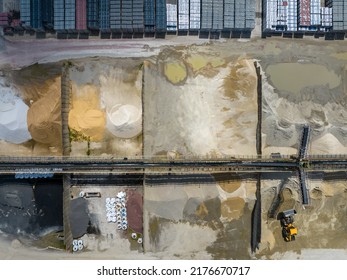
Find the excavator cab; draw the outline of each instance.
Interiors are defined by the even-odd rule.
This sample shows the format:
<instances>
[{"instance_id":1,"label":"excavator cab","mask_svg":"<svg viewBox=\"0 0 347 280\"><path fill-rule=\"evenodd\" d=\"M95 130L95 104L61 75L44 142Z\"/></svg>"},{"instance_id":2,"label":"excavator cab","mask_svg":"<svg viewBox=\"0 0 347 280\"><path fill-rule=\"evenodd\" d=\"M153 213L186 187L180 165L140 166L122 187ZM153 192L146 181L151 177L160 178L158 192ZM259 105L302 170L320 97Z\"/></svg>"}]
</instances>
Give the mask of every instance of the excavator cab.
<instances>
[{"instance_id":1,"label":"excavator cab","mask_svg":"<svg viewBox=\"0 0 347 280\"><path fill-rule=\"evenodd\" d=\"M278 216L280 220L282 228L282 235L285 241L287 242L294 241L296 236L298 232L296 227L293 225L294 221L294 215L296 214L296 210L292 209L284 211L278 214L280 215Z\"/></svg>"}]
</instances>

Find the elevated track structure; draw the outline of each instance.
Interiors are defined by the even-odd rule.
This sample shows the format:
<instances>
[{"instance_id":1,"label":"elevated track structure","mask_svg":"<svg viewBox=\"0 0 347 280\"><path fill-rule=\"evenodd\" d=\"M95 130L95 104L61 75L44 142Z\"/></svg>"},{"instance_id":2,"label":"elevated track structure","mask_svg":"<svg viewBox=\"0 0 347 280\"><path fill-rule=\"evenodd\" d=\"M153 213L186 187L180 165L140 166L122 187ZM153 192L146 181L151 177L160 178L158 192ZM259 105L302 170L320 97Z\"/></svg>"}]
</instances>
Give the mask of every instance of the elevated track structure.
<instances>
[{"instance_id":1,"label":"elevated track structure","mask_svg":"<svg viewBox=\"0 0 347 280\"><path fill-rule=\"evenodd\" d=\"M281 156L280 158L262 157L245 157L209 158L163 159L159 158L147 159L129 159L89 157L0 157L0 174L33 173L78 174L105 173L119 174L134 173L177 173L181 174L188 173L203 173L237 171L247 172L290 171L301 169L306 172L317 171L343 171L347 170L347 155L314 155L301 160L294 156Z\"/></svg>"},{"instance_id":2,"label":"elevated track structure","mask_svg":"<svg viewBox=\"0 0 347 280\"><path fill-rule=\"evenodd\" d=\"M302 198L302 204L304 205L308 205L310 201L309 200L309 195L306 183L306 177L304 167L308 168L310 164L308 160L307 161L308 147L311 130L309 126L308 125L304 125L303 127L303 131L299 149L298 154L298 159L299 163L298 174Z\"/></svg>"}]
</instances>

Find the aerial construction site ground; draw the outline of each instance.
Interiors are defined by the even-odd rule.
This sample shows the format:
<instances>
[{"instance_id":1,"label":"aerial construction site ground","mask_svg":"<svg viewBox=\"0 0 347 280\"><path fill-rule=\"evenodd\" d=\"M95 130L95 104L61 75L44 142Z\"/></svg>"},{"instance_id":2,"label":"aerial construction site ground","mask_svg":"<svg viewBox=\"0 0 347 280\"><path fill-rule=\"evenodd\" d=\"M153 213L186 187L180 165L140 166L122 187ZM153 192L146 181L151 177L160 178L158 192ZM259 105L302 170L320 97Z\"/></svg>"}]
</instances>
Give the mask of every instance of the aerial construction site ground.
<instances>
[{"instance_id":1,"label":"aerial construction site ground","mask_svg":"<svg viewBox=\"0 0 347 280\"><path fill-rule=\"evenodd\" d=\"M0 139L0 156L58 156L63 155L61 105L61 78L64 69L71 89L71 101L66 122L70 130L70 156L170 158L257 156L256 135L258 117L256 61L261 68L262 77L261 132L261 151L263 156L279 153L286 155L297 154L302 126L308 123L312 129L308 154L347 154L347 50L345 42L331 42L309 38L296 40L279 38L214 41L200 40L195 37L172 37L164 40L84 41L2 41L0 91L12 92L28 106L27 125L32 139L20 145ZM252 176L242 175L223 179L210 173L206 182L181 184L156 184L150 181L139 187L92 187L92 191L101 191L102 199L88 199L88 209L100 231L83 236L85 251L72 254L54 249L42 233L30 239L26 234L7 233L2 226L0 258L44 259L49 258L190 259L347 259L347 183L345 174L333 179L323 172L308 177L307 182L312 203L306 207L302 207L297 175L293 172L261 177L261 199L262 235L259 249L251 253L251 215L255 201L256 181ZM126 233L115 230L105 219L105 197L114 196L118 190L133 190L142 196L143 244L137 244ZM286 242L282 239L280 222L270 214L292 208L296 209L295 224L299 231L295 242ZM87 186L76 186L72 191L75 196ZM2 214L0 223L6 221Z\"/></svg>"}]
</instances>

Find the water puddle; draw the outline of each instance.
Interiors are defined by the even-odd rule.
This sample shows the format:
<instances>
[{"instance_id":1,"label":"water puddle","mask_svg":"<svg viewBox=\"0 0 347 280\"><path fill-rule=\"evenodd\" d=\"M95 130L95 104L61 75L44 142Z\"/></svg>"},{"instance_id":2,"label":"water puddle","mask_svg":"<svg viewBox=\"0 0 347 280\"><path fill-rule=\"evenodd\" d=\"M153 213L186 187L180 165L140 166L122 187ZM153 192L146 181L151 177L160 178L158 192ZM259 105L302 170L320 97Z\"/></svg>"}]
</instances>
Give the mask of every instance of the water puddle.
<instances>
[{"instance_id":1,"label":"water puddle","mask_svg":"<svg viewBox=\"0 0 347 280\"><path fill-rule=\"evenodd\" d=\"M282 90L289 91L293 93L299 93L305 87L320 85L328 85L329 88L332 89L340 85L341 79L334 71L330 71L324 66L316 64L285 63L279 63L267 67L266 71L270 76L270 78L273 84L277 89Z\"/></svg>"}]
</instances>

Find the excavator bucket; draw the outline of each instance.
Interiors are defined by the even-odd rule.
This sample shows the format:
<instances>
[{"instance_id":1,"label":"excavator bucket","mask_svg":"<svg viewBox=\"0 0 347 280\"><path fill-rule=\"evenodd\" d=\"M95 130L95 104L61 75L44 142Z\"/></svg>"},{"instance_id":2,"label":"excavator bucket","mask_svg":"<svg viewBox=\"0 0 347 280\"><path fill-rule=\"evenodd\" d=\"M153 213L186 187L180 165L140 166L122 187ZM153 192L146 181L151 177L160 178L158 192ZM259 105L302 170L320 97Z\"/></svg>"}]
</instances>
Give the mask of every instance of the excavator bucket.
<instances>
[{"instance_id":1,"label":"excavator bucket","mask_svg":"<svg viewBox=\"0 0 347 280\"><path fill-rule=\"evenodd\" d=\"M293 216L297 213L295 209L288 209L290 210L283 211L282 214L284 218L287 217Z\"/></svg>"}]
</instances>

